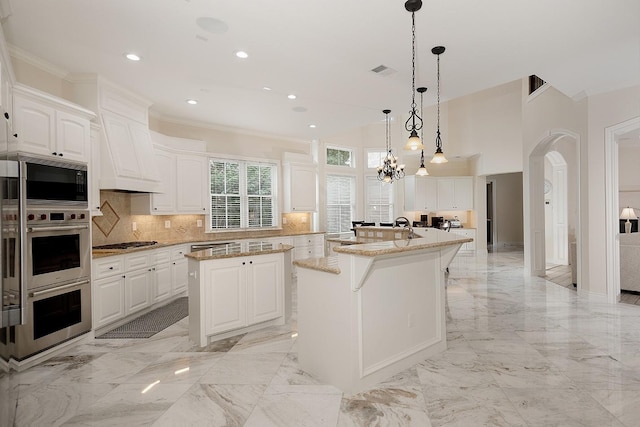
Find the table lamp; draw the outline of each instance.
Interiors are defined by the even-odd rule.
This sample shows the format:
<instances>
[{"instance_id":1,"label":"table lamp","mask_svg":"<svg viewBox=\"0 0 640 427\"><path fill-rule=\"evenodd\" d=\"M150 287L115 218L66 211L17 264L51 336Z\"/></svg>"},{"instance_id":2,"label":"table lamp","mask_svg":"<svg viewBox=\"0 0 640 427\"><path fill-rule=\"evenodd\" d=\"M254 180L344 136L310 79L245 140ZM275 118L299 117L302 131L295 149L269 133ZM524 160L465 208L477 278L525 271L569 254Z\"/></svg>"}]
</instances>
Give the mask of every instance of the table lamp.
<instances>
[{"instance_id":1,"label":"table lamp","mask_svg":"<svg viewBox=\"0 0 640 427\"><path fill-rule=\"evenodd\" d=\"M631 225L630 219L638 219L638 217L635 213L635 212L634 208L628 207L627 207L622 210L621 216L620 214L620 219L626 219L625 226L625 233L630 233L632 224Z\"/></svg>"}]
</instances>

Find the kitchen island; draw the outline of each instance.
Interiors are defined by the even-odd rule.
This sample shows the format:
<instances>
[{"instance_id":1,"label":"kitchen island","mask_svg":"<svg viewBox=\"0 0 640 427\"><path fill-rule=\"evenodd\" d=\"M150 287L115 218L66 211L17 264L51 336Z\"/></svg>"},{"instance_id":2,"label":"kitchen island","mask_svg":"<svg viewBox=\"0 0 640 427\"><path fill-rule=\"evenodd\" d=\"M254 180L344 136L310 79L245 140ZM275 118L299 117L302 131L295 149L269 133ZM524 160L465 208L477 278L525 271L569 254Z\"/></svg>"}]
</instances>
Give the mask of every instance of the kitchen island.
<instances>
[{"instance_id":1,"label":"kitchen island","mask_svg":"<svg viewBox=\"0 0 640 427\"><path fill-rule=\"evenodd\" d=\"M294 246L258 241L254 241L230 243L213 248L190 253L185 255L188 259L189 323L189 338L199 346L205 346L210 342L271 325L283 324L291 312L291 251Z\"/></svg>"},{"instance_id":2,"label":"kitchen island","mask_svg":"<svg viewBox=\"0 0 640 427\"><path fill-rule=\"evenodd\" d=\"M293 261L298 268L298 359L302 369L348 393L356 393L381 381L446 348L444 271L462 245L472 239L434 229L423 230L421 238L334 247L335 256L317 259Z\"/></svg>"}]
</instances>

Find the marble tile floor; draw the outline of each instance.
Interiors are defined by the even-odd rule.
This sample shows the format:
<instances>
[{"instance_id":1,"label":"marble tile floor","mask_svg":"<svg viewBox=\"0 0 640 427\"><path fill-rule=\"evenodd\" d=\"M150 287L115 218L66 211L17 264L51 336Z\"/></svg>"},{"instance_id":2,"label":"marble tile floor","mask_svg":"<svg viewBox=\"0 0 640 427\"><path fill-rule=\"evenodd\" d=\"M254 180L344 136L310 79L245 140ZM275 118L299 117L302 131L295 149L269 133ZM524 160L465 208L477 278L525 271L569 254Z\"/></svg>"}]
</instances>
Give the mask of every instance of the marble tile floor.
<instances>
[{"instance_id":1,"label":"marble tile floor","mask_svg":"<svg viewBox=\"0 0 640 427\"><path fill-rule=\"evenodd\" d=\"M186 318L150 339L139 340L96 340L76 347L26 371L0 374L0 426L387 426L639 426L640 411L640 307L625 304L609 305L585 301L575 292L539 278L524 277L522 252L501 253L480 257L457 257L452 264L447 285L447 321L448 349L360 394L347 395L300 370L296 356L295 319L283 327L272 327L196 348L188 340Z\"/></svg>"}]
</instances>

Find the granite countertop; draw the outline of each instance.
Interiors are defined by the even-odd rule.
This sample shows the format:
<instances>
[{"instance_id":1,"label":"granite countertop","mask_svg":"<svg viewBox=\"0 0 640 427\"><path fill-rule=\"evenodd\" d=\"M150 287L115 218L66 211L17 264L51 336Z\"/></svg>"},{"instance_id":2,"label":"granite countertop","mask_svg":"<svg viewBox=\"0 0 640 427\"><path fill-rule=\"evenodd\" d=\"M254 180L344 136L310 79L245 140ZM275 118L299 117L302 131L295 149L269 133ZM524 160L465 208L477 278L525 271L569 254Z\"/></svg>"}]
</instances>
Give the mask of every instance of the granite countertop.
<instances>
[{"instance_id":1,"label":"granite countertop","mask_svg":"<svg viewBox=\"0 0 640 427\"><path fill-rule=\"evenodd\" d=\"M320 234L325 234L325 232L313 231L302 231L298 232L294 231L274 230L251 231L227 233L213 233L205 238L197 240L182 240L158 242L154 245L123 249L92 249L92 259L124 254L173 246L177 245L213 242L227 242L234 243L238 240L267 238L284 237L292 237L301 235Z\"/></svg>"},{"instance_id":2,"label":"granite countertop","mask_svg":"<svg viewBox=\"0 0 640 427\"><path fill-rule=\"evenodd\" d=\"M405 240L383 241L372 243L335 247L333 252L372 257L389 254L405 252L409 252L422 249L441 247L465 243L474 241L473 239L435 229L424 229L419 231L423 237Z\"/></svg>"},{"instance_id":3,"label":"granite countertop","mask_svg":"<svg viewBox=\"0 0 640 427\"><path fill-rule=\"evenodd\" d=\"M289 245L258 241L250 241L248 242L237 242L229 243L213 248L207 249L185 254L185 257L199 261L203 261L246 256L261 255L291 251L294 247Z\"/></svg>"},{"instance_id":4,"label":"granite countertop","mask_svg":"<svg viewBox=\"0 0 640 427\"><path fill-rule=\"evenodd\" d=\"M309 269L317 270L335 274L340 274L341 272L338 262L338 258L335 256L328 256L330 257L312 258L300 260L296 260L292 263L297 266Z\"/></svg>"}]
</instances>

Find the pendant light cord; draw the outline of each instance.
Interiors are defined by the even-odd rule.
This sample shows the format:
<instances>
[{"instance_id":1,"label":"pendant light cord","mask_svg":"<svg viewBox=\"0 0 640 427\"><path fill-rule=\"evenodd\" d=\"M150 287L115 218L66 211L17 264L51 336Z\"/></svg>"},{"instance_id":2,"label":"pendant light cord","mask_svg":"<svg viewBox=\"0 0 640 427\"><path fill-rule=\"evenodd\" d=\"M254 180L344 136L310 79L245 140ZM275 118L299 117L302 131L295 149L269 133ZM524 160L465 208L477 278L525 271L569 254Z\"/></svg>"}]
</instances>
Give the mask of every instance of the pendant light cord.
<instances>
[{"instance_id":1,"label":"pendant light cord","mask_svg":"<svg viewBox=\"0 0 640 427\"><path fill-rule=\"evenodd\" d=\"M412 103L411 108L412 106L412 112L414 115L414 119L413 123L415 129L415 110L416 106L415 99L415 12L412 12Z\"/></svg>"},{"instance_id":2,"label":"pendant light cord","mask_svg":"<svg viewBox=\"0 0 640 427\"><path fill-rule=\"evenodd\" d=\"M440 53L437 56L437 129L436 148L440 150L442 144L440 134Z\"/></svg>"}]
</instances>

